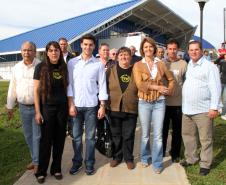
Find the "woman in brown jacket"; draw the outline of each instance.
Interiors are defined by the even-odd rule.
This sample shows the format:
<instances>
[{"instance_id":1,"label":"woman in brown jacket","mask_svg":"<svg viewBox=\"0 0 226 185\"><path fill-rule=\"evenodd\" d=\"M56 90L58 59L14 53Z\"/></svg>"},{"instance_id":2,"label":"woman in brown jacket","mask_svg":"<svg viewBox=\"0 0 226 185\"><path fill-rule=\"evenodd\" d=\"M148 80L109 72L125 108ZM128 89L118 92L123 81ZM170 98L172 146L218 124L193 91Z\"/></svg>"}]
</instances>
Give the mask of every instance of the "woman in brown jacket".
<instances>
[{"instance_id":1,"label":"woman in brown jacket","mask_svg":"<svg viewBox=\"0 0 226 185\"><path fill-rule=\"evenodd\" d=\"M140 48L140 52L143 58L142 60L134 65L133 71L136 85L137 84L139 101L138 106L138 113L140 120L142 129L141 148L141 162L143 167L147 167L152 161L153 169L158 175L163 169L163 159L162 136L162 130L165 111L165 95L169 95L172 91L174 86L174 80L173 76L166 66L165 63L154 57L157 49L156 45L154 40L150 38L144 38L141 44ZM151 125L153 128L153 139L152 150L150 147L150 135ZM163 80L165 78L168 82L168 87L164 85Z\"/></svg>"},{"instance_id":2,"label":"woman in brown jacket","mask_svg":"<svg viewBox=\"0 0 226 185\"><path fill-rule=\"evenodd\" d=\"M128 169L132 169L135 167L133 161L134 160L133 153L134 142L135 132L137 117L138 101L137 92L137 88L135 84L132 70L132 66L130 65L131 57L131 52L129 48L125 47L121 47L118 51L117 55L118 63L111 68L108 69L107 74L107 78L109 98L110 115L111 121L110 127L112 135L113 145L113 159L110 163L110 167L116 167L124 159L127 165Z\"/></svg>"}]
</instances>

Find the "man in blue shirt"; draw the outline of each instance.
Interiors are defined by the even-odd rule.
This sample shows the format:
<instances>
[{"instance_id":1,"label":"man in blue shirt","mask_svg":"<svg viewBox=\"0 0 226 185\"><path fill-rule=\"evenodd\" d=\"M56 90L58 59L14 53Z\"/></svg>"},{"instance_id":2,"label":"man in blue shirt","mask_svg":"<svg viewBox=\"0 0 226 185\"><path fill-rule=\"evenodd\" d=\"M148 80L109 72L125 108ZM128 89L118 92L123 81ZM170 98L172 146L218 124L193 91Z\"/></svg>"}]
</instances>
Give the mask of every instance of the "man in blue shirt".
<instances>
[{"instance_id":1,"label":"man in blue shirt","mask_svg":"<svg viewBox=\"0 0 226 185\"><path fill-rule=\"evenodd\" d=\"M209 173L212 162L213 156L213 119L218 116L218 111L220 103L221 93L221 86L218 68L212 63L207 61L207 60L203 55L201 46L200 42L196 41L189 42L188 53L191 59L188 65L186 75L186 79L183 86L182 93L182 110L183 114L182 123L182 137L184 142L185 150L185 160L181 162L181 165L185 167L195 164L199 161L200 167L200 175L206 175ZM201 144L201 148L200 157L197 155L198 137Z\"/></svg>"},{"instance_id":2,"label":"man in blue shirt","mask_svg":"<svg viewBox=\"0 0 226 185\"><path fill-rule=\"evenodd\" d=\"M73 142L74 156L72 160L73 161L73 165L69 173L75 175L82 167L83 158L82 153L83 153L82 142L83 128L85 125L85 139L86 145L85 158L86 174L91 176L94 172L95 154L95 133L97 121L97 118L100 119L104 117L105 113L105 102L108 98L106 87L106 83L105 68L103 64L97 59L92 55L94 50L96 41L94 36L90 34L86 34L81 38L81 42L82 54L79 56L70 60L68 63L69 83L68 89L69 111L69 115L73 117ZM100 106L98 108L98 98L100 102Z\"/></svg>"}]
</instances>

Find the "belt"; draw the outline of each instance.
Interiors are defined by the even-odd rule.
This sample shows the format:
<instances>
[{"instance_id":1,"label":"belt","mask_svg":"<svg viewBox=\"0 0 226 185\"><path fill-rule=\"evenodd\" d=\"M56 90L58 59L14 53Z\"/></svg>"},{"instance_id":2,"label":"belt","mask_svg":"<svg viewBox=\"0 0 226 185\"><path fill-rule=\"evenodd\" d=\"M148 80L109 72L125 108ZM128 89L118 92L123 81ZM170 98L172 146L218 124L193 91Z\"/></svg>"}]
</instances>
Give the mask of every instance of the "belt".
<instances>
[{"instance_id":1,"label":"belt","mask_svg":"<svg viewBox=\"0 0 226 185\"><path fill-rule=\"evenodd\" d=\"M24 106L28 106L31 107L35 105L33 104L25 104L19 103Z\"/></svg>"}]
</instances>

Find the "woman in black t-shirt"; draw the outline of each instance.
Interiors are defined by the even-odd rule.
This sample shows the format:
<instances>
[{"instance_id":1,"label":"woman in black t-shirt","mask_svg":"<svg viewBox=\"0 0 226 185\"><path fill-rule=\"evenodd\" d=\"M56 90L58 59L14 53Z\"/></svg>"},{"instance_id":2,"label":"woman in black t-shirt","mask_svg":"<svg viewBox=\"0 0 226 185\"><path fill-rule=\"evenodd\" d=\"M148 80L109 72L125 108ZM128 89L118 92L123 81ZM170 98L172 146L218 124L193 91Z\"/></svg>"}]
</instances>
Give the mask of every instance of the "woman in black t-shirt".
<instances>
[{"instance_id":1,"label":"woman in black t-shirt","mask_svg":"<svg viewBox=\"0 0 226 185\"><path fill-rule=\"evenodd\" d=\"M117 56L118 64L107 70L107 79L109 98L109 102L110 116L111 120L110 127L112 135L113 145L113 159L110 163L110 167L115 167L120 164L123 159L126 163L128 169L131 170L135 168L134 161L133 151L134 145L135 131L137 118L138 100L137 94L138 90L135 84L132 69L132 65L130 65L131 57L131 52L129 48L125 47L121 47L118 51Z\"/></svg>"},{"instance_id":2,"label":"woman in black t-shirt","mask_svg":"<svg viewBox=\"0 0 226 185\"><path fill-rule=\"evenodd\" d=\"M41 132L39 160L39 164L37 173L35 174L38 182L43 183L47 174L48 166L51 154L51 147L52 149L52 154L53 158L50 170L51 175L54 175L57 180L62 179L61 167L61 163L65 139L66 127L68 111L67 100L67 87L68 83L67 74L67 67L64 61L63 56L58 43L54 41L52 41L47 44L46 49L45 58L43 62L36 66L34 74L34 91L35 113L35 118L37 122L41 125Z\"/></svg>"}]
</instances>

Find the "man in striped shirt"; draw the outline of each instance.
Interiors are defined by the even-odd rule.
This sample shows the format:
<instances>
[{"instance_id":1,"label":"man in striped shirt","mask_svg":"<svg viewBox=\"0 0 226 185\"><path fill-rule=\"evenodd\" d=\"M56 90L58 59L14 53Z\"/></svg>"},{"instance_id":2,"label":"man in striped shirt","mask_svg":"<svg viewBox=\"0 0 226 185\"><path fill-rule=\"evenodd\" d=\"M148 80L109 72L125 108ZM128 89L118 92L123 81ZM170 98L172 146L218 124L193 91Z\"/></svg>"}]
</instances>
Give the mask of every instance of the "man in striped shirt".
<instances>
[{"instance_id":1,"label":"man in striped shirt","mask_svg":"<svg viewBox=\"0 0 226 185\"><path fill-rule=\"evenodd\" d=\"M185 167L192 165L198 162L199 158L197 154L197 147L198 143L197 139L198 137L201 144L200 162L199 160L200 168L200 175L206 175L209 173L212 162L213 156L213 119L217 117L221 94L221 88L219 72L217 68L214 64L209 62L203 55L202 48L200 42L196 41L189 42L188 53L191 60L190 61L187 68L186 79L183 86L182 93L182 110L183 114L182 123L182 137L184 142L185 148L185 160L181 162L181 165Z\"/></svg>"}]
</instances>

